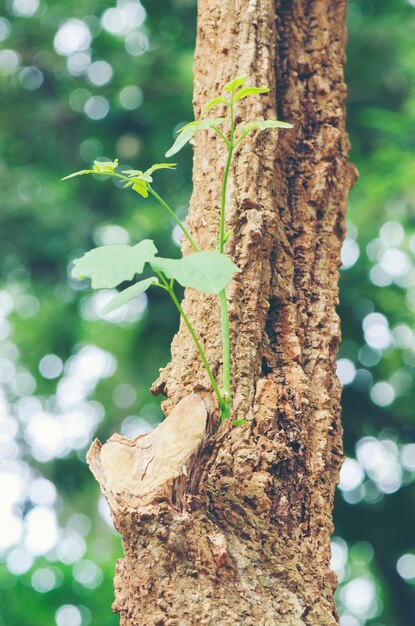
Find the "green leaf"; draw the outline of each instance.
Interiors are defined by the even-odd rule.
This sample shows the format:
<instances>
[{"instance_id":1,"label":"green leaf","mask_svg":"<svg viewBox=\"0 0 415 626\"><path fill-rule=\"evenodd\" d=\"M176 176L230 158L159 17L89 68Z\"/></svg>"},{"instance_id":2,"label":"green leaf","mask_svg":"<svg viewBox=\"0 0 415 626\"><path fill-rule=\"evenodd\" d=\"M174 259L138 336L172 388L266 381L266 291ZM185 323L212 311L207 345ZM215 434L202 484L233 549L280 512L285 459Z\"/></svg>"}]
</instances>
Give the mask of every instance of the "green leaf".
<instances>
[{"instance_id":1,"label":"green leaf","mask_svg":"<svg viewBox=\"0 0 415 626\"><path fill-rule=\"evenodd\" d=\"M113 161L101 161L95 160L93 165L93 169L95 173L102 174L110 174L114 173L115 168L118 167L119 162L117 158Z\"/></svg>"},{"instance_id":2,"label":"green leaf","mask_svg":"<svg viewBox=\"0 0 415 626\"><path fill-rule=\"evenodd\" d=\"M140 170L127 170L122 172L122 173L127 175L134 183L134 179L140 179L141 181L152 182L152 178L148 172L143 172Z\"/></svg>"},{"instance_id":3,"label":"green leaf","mask_svg":"<svg viewBox=\"0 0 415 626\"><path fill-rule=\"evenodd\" d=\"M180 284L185 287L192 287L206 293L217 294L229 284L233 273L241 271L227 256L218 252L196 252L188 255L180 259L169 259L157 257L150 262L152 267L155 271L161 271L169 278L175 279Z\"/></svg>"},{"instance_id":4,"label":"green leaf","mask_svg":"<svg viewBox=\"0 0 415 626\"><path fill-rule=\"evenodd\" d=\"M139 184L139 181L144 181L150 183L154 181L151 175L153 172L162 169L174 169L177 164L162 163L160 164L154 164L148 169L144 172L140 170L126 170L121 173L125 174L132 180L131 184L135 183ZM125 186L129 186L129 182L127 182ZM148 187L145 185L143 186L146 188Z\"/></svg>"},{"instance_id":5,"label":"green leaf","mask_svg":"<svg viewBox=\"0 0 415 626\"><path fill-rule=\"evenodd\" d=\"M220 125L224 122L225 118L208 118L202 120L194 121L189 123L180 129L178 132L185 130L189 128L194 128L194 134L197 130L201 130L208 129Z\"/></svg>"},{"instance_id":6,"label":"green leaf","mask_svg":"<svg viewBox=\"0 0 415 626\"><path fill-rule=\"evenodd\" d=\"M237 130L241 130L244 134L250 132L254 130L260 130L260 131L268 129L279 128L288 129L293 128L293 125L289 123L277 120L254 120L256 121L250 122L243 127Z\"/></svg>"},{"instance_id":7,"label":"green leaf","mask_svg":"<svg viewBox=\"0 0 415 626\"><path fill-rule=\"evenodd\" d=\"M226 244L232 235L234 231L234 228L231 229L225 233L224 242Z\"/></svg>"},{"instance_id":8,"label":"green leaf","mask_svg":"<svg viewBox=\"0 0 415 626\"><path fill-rule=\"evenodd\" d=\"M143 197L145 198L148 197L147 183L141 179L135 178L132 180L135 181L132 188L135 191Z\"/></svg>"},{"instance_id":9,"label":"green leaf","mask_svg":"<svg viewBox=\"0 0 415 626\"><path fill-rule=\"evenodd\" d=\"M236 143L240 143L250 132L257 130L262 131L268 129L280 128L285 129L289 129L294 127L291 124L277 120L257 120L248 123L244 126L238 128L238 134Z\"/></svg>"},{"instance_id":10,"label":"green leaf","mask_svg":"<svg viewBox=\"0 0 415 626\"><path fill-rule=\"evenodd\" d=\"M74 266L72 270L72 275L74 278L81 279L86 277L91 278L91 285L93 289L104 288L112 288L127 280L132 280L135 274L140 274L143 270L144 266L146 262L151 262L158 251L152 240L144 240L134 246L119 244L106 245L92 250L88 252L82 257L74 261Z\"/></svg>"},{"instance_id":11,"label":"green leaf","mask_svg":"<svg viewBox=\"0 0 415 626\"><path fill-rule=\"evenodd\" d=\"M102 313L105 314L112 312L118 308L124 305L139 295L147 290L150 286L159 282L156 277L153 277L140 281L133 285L122 291L116 296L103 308Z\"/></svg>"},{"instance_id":12,"label":"green leaf","mask_svg":"<svg viewBox=\"0 0 415 626\"><path fill-rule=\"evenodd\" d=\"M178 152L191 140L194 135L196 131L195 127L185 126L181 131L179 135L173 145L164 155L168 158L172 156Z\"/></svg>"},{"instance_id":13,"label":"green leaf","mask_svg":"<svg viewBox=\"0 0 415 626\"><path fill-rule=\"evenodd\" d=\"M207 104L204 110L206 112L218 104L224 104L229 105L229 103L225 98L220 96L213 99Z\"/></svg>"},{"instance_id":14,"label":"green leaf","mask_svg":"<svg viewBox=\"0 0 415 626\"><path fill-rule=\"evenodd\" d=\"M88 174L94 173L94 170L82 170L77 172L76 172L69 175L61 179L62 181L65 180L75 177L83 175Z\"/></svg>"},{"instance_id":15,"label":"green leaf","mask_svg":"<svg viewBox=\"0 0 415 626\"><path fill-rule=\"evenodd\" d=\"M175 168L177 164L175 163L158 163L160 164L155 164L150 167L150 168L146 170L145 174L149 176L155 171L162 169L175 169Z\"/></svg>"},{"instance_id":16,"label":"green leaf","mask_svg":"<svg viewBox=\"0 0 415 626\"><path fill-rule=\"evenodd\" d=\"M243 425L247 423L247 420L245 419L240 419L238 420L233 420L232 422L232 426L239 426Z\"/></svg>"},{"instance_id":17,"label":"green leaf","mask_svg":"<svg viewBox=\"0 0 415 626\"><path fill-rule=\"evenodd\" d=\"M270 91L269 88L257 87L245 87L237 91L237 92L234 96L234 101L236 101L244 98L251 95L268 93Z\"/></svg>"},{"instance_id":18,"label":"green leaf","mask_svg":"<svg viewBox=\"0 0 415 626\"><path fill-rule=\"evenodd\" d=\"M180 133L172 147L164 154L168 158L172 156L181 150L183 146L187 144L193 137L197 130L203 130L211 128L214 126L218 126L224 122L224 118L208 118L208 119L191 122L177 131Z\"/></svg>"},{"instance_id":19,"label":"green leaf","mask_svg":"<svg viewBox=\"0 0 415 626\"><path fill-rule=\"evenodd\" d=\"M224 90L232 92L240 86L244 85L247 80L247 76L240 76L227 83L224 87Z\"/></svg>"},{"instance_id":20,"label":"green leaf","mask_svg":"<svg viewBox=\"0 0 415 626\"><path fill-rule=\"evenodd\" d=\"M88 174L104 174L106 175L114 173L115 168L118 167L118 160L117 158L114 162L108 161L94 161L93 169L83 170L73 173L61 179L62 180L66 180L74 177L83 175Z\"/></svg>"}]
</instances>

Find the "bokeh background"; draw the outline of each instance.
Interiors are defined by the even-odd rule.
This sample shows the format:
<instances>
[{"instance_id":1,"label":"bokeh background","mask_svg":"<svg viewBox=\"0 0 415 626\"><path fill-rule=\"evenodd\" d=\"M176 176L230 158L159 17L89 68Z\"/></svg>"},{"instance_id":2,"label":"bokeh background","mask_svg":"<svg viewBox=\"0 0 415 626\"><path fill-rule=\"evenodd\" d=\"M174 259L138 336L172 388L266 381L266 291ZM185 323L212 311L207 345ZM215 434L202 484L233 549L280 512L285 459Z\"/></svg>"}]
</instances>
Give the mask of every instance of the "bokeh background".
<instances>
[{"instance_id":1,"label":"bokeh background","mask_svg":"<svg viewBox=\"0 0 415 626\"><path fill-rule=\"evenodd\" d=\"M105 439L116 430L133 437L161 419L160 401L151 397L147 389L169 357L169 344L178 324L176 312L156 289L103 320L99 312L111 293L94 293L67 275L71 260L95 244L134 242L143 237L156 238L165 255L177 253L178 235L155 202L116 188L112 181L84 177L60 183L61 176L88 166L96 157L119 158L123 164L143 169L161 159L179 124L191 120L192 74L196 8L196 0L119 0L114 2L90 0L6 0L0 8L0 270L0 626L114 626L119 620L111 611L114 562L123 553L97 486L85 463L85 453L93 437ZM342 626L412 626L415 622L415 333L415 0L350 0L347 81L349 82L348 125L353 147L352 159L360 171L360 180L350 195L347 238L343 251L340 312L344 334L337 367L344 387L345 462L336 501L333 564L341 582L337 596ZM158 172L156 186L184 217L190 194L191 150L181 152L177 172Z\"/></svg>"}]
</instances>

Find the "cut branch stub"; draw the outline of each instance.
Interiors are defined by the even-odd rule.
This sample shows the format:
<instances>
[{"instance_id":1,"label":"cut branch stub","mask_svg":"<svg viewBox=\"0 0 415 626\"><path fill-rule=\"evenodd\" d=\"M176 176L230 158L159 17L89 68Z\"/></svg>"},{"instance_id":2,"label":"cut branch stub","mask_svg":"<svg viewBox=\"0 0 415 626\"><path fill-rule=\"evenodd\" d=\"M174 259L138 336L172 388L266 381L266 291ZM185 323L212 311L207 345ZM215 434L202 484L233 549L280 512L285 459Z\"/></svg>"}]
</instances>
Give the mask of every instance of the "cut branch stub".
<instances>
[{"instance_id":1,"label":"cut branch stub","mask_svg":"<svg viewBox=\"0 0 415 626\"><path fill-rule=\"evenodd\" d=\"M196 394L191 394L180 401L165 420L150 433L131 439L115 434L103 445L96 438L87 454L87 460L114 514L123 509L135 509L147 506L162 500L174 501L180 493L181 479L186 480L189 468L202 443L206 426L208 411L204 400Z\"/></svg>"}]
</instances>

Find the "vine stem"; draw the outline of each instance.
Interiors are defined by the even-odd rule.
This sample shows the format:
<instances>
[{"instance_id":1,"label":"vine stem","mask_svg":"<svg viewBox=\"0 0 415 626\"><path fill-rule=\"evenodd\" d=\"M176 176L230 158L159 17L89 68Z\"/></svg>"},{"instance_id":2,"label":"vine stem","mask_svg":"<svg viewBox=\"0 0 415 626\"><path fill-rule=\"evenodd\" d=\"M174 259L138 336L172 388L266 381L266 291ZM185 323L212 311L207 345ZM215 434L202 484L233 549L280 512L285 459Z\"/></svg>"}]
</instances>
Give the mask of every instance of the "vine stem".
<instances>
[{"instance_id":1,"label":"vine stem","mask_svg":"<svg viewBox=\"0 0 415 626\"><path fill-rule=\"evenodd\" d=\"M222 413L226 410L225 400L220 392L202 347L192 326L190 321L184 311L174 291L173 284L167 282L163 274L159 272L158 273L164 285L158 285L166 290L170 295L184 322L193 340L204 366L220 406Z\"/></svg>"},{"instance_id":2,"label":"vine stem","mask_svg":"<svg viewBox=\"0 0 415 626\"><path fill-rule=\"evenodd\" d=\"M202 347L189 320L183 310L175 294L173 287L165 280L164 275L159 275L164 285L159 285L169 293L188 329L196 346L213 388L221 409L221 423L230 416L231 392L230 349L229 319L227 298L225 289L221 290L219 297L221 313L221 321L223 356L223 390L221 394L215 380ZM235 126L234 121L234 92L232 91L230 103L230 141L215 127L214 129L224 141L228 149L228 153L222 182L219 245L219 252L223 253L226 240L225 226L226 208L226 194L231 162L235 146L234 141ZM174 212L158 193L148 184L147 188L149 192L167 212L183 232L195 252L199 252L198 246L184 225ZM117 173L112 173L112 175L127 181L131 179Z\"/></svg>"},{"instance_id":3,"label":"vine stem","mask_svg":"<svg viewBox=\"0 0 415 626\"><path fill-rule=\"evenodd\" d=\"M231 395L230 349L229 314L225 288L219 294L221 313L222 339L223 349L223 394L225 405L221 415L221 422L228 418L230 413ZM220 228L219 243L219 252L223 253L226 240L225 226L226 210L226 198L228 181L230 169L234 148L234 118L233 103L234 93L232 90L230 102L230 142L226 141L228 152L222 183L221 200Z\"/></svg>"},{"instance_id":4,"label":"vine stem","mask_svg":"<svg viewBox=\"0 0 415 626\"><path fill-rule=\"evenodd\" d=\"M222 290L219 295L221 311L222 341L223 343L223 394L221 394L214 378L202 347L189 321L176 297L173 286L165 283L165 288L170 294L192 337L201 358L210 380L221 409L221 422L229 417L230 399L230 356L229 325L227 303L225 290ZM193 239L179 219L162 198L149 185L148 188L150 192L172 217L179 226L196 252L200 251ZM221 212L224 216L226 199L226 180L225 183L225 192L222 191L222 203L223 209ZM233 152L230 152L230 159L228 155L227 170L229 174L230 160ZM223 244L225 237L224 233L220 240ZM225 224L223 219L223 233Z\"/></svg>"},{"instance_id":5,"label":"vine stem","mask_svg":"<svg viewBox=\"0 0 415 626\"><path fill-rule=\"evenodd\" d=\"M179 227L182 231L190 243L195 252L200 251L197 245L190 234L187 230L184 225L174 212L168 205L157 193L149 184L148 186L148 190L159 203L169 214Z\"/></svg>"},{"instance_id":6,"label":"vine stem","mask_svg":"<svg viewBox=\"0 0 415 626\"><path fill-rule=\"evenodd\" d=\"M188 240L195 252L200 251L197 245L187 230L182 222L170 207L157 192L153 189L149 183L147 185L147 189L164 209L167 211L170 216L176 223L182 231ZM132 184L131 178L123 175L117 172L102 172L103 175L119 178L119 179Z\"/></svg>"}]
</instances>

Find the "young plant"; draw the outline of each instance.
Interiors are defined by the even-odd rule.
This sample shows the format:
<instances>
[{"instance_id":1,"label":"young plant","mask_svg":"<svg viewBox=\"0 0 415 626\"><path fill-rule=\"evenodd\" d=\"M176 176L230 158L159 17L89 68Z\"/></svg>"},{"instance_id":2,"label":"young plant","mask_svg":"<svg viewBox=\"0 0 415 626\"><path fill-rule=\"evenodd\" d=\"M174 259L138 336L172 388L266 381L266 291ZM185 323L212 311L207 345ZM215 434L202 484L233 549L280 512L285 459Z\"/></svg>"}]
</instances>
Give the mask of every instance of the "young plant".
<instances>
[{"instance_id":1,"label":"young plant","mask_svg":"<svg viewBox=\"0 0 415 626\"><path fill-rule=\"evenodd\" d=\"M112 312L147 290L151 286L162 289L169 294L178 310L194 342L207 373L221 410L221 422L229 417L231 402L230 346L228 309L225 288L230 283L233 273L241 271L224 253L225 245L231 233L226 233L226 208L227 186L231 162L235 149L248 134L256 130L262 131L271 128L292 128L290 124L274 120L257 120L239 127L235 126L234 108L237 101L249 96L269 92L268 88L244 87L247 77L239 77L225 85L222 95L208 103L206 111L219 104L226 107L229 119L229 129L226 134L218 128L224 124L226 118L210 118L193 122L179 130L179 135L173 145L165 154L168 158L176 153L189 142L198 130L214 130L225 143L227 150L227 158L221 188L220 227L217 251L201 251L184 225L167 203L157 193L152 186L153 181L152 174L159 169L172 169L176 165L172 163L155 164L145 171L135 170L117 172L118 160L107 162L95 161L91 169L78 171L68 176L62 180L86 174L95 174L121 179L125 188L130 188L145 199L151 194L180 228L192 247L193 252L179 259L157 257L157 249L152 240L144 240L133 246L117 244L105 245L92 250L74 262L72 274L76 279L90 278L92 289L115 288L125 281L132 281L135 276L143 273L145 266L149 265L154 275L139 281L119 293L103 308L103 313ZM201 344L175 293L175 281L185 287L192 287L202 292L220 296L223 354L223 378L221 391L214 377ZM233 424L241 424L240 420Z\"/></svg>"},{"instance_id":2,"label":"young plant","mask_svg":"<svg viewBox=\"0 0 415 626\"><path fill-rule=\"evenodd\" d=\"M222 95L211 100L205 108L205 112L220 104L225 108L229 122L229 129L227 134L221 131L218 127L223 125L226 118L214 118L191 122L177 132L180 133L172 147L164 154L168 158L174 155L193 138L197 130L213 130L221 139L227 148L227 159L222 179L221 194L219 245L219 252L224 253L225 245L232 232L226 232L226 210L227 190L230 168L235 149L251 132L277 128L286 129L292 128L291 124L277 120L256 120L240 126L235 127L235 103L249 96L270 92L268 87L249 87L244 86L247 80L247 76L240 76L231 81L224 86ZM228 418L231 400L230 347L228 309L225 288L219 294L221 313L223 356L223 397L226 407L225 414L221 413L224 419Z\"/></svg>"}]
</instances>

